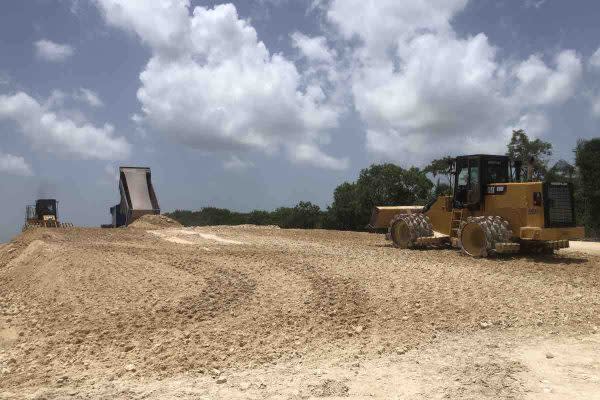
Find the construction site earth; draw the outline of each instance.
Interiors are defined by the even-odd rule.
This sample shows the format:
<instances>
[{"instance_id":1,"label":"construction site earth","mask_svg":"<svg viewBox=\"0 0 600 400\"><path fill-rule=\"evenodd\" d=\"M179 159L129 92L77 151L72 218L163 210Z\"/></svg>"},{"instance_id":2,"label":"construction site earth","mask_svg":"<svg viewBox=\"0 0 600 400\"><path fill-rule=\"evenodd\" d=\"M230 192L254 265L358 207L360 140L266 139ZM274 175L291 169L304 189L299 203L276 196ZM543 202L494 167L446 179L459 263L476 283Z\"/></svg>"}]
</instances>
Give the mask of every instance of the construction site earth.
<instances>
[{"instance_id":1,"label":"construction site earth","mask_svg":"<svg viewBox=\"0 0 600 400\"><path fill-rule=\"evenodd\" d=\"M0 248L0 399L76 399L99 398L138 399L296 399L319 398L388 399L594 399L600 392L600 249L593 243L576 242L554 254L524 255L499 255L487 258L470 258L453 249L397 249L382 234L310 230L291 230L250 226L185 228L162 216L146 215L125 229L43 228L29 229Z\"/></svg>"}]
</instances>

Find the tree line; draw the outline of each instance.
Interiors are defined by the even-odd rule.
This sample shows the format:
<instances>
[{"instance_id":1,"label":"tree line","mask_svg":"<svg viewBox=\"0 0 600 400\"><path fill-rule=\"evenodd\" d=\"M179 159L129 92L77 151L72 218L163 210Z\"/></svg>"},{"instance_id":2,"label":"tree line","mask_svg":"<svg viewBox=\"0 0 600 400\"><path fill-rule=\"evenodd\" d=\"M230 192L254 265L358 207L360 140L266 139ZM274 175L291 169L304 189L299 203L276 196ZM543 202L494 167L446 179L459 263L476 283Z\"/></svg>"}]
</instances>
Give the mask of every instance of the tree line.
<instances>
[{"instance_id":1,"label":"tree line","mask_svg":"<svg viewBox=\"0 0 600 400\"><path fill-rule=\"evenodd\" d=\"M281 207L271 211L256 210L246 213L211 207L205 207L197 211L177 210L166 215L187 226L226 225L252 224L257 225L276 225L282 228L357 230L365 230L368 223L373 205L423 205L441 195L452 194L452 156L447 156L433 161L423 169L415 167L403 168L392 163L374 164L362 170L355 182L344 182L334 189L332 204L324 210L308 201L302 201L293 207ZM578 223L585 225L589 236L600 236L600 138L579 141L574 150L574 165L562 159L550 166L548 161L552 155L552 143L538 139L530 139L524 130L514 130L505 154L515 161L519 161L525 167L520 179L525 180L527 175L525 170L532 160L532 180L571 183L574 189Z\"/></svg>"}]
</instances>

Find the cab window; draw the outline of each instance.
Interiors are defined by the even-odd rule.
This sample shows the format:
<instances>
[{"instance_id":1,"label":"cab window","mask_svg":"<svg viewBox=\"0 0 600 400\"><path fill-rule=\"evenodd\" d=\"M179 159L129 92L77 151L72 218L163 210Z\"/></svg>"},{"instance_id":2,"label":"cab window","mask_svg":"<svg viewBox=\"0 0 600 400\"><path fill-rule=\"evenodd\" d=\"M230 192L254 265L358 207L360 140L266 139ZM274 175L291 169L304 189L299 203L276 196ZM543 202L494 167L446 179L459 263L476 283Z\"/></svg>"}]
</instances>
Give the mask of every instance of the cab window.
<instances>
[{"instance_id":1,"label":"cab window","mask_svg":"<svg viewBox=\"0 0 600 400\"><path fill-rule=\"evenodd\" d=\"M486 162L487 170L487 183L504 183L508 182L508 166L503 162L499 160L489 160Z\"/></svg>"},{"instance_id":2,"label":"cab window","mask_svg":"<svg viewBox=\"0 0 600 400\"><path fill-rule=\"evenodd\" d=\"M469 171L468 168L463 168L459 171L458 178L458 186L460 186L464 187L468 186L469 175Z\"/></svg>"},{"instance_id":3,"label":"cab window","mask_svg":"<svg viewBox=\"0 0 600 400\"><path fill-rule=\"evenodd\" d=\"M470 167L470 185L468 185L472 188L479 185L479 167L476 165L474 165Z\"/></svg>"}]
</instances>

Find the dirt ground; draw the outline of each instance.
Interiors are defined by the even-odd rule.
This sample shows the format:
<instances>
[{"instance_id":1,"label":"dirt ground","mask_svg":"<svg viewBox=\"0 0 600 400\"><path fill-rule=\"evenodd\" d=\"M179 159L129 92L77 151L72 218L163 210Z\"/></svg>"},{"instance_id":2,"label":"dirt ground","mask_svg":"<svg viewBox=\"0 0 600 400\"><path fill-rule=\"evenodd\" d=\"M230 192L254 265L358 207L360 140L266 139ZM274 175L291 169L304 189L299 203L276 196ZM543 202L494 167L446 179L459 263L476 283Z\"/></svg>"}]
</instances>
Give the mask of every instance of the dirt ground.
<instances>
[{"instance_id":1,"label":"dirt ground","mask_svg":"<svg viewBox=\"0 0 600 400\"><path fill-rule=\"evenodd\" d=\"M578 247L553 255L471 259L453 250L400 250L390 247L381 234L288 230L254 227L153 228L135 229L34 229L0 247L0 399L384 399L600 399L600 254Z\"/></svg>"}]
</instances>

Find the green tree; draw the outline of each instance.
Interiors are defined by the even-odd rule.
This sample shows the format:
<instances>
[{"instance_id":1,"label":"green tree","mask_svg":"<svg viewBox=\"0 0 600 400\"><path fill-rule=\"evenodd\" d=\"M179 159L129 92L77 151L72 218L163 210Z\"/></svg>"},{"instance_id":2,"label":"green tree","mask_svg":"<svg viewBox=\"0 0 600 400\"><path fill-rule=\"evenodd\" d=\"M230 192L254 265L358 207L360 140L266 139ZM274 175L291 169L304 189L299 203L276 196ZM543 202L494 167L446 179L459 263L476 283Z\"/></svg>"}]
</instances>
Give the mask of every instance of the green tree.
<instances>
[{"instance_id":1,"label":"green tree","mask_svg":"<svg viewBox=\"0 0 600 400\"><path fill-rule=\"evenodd\" d=\"M333 202L327 211L327 215L324 222L324 227L329 229L350 230L354 230L358 229L358 221L360 212L358 203L357 188L355 183L344 182L334 190L333 198Z\"/></svg>"},{"instance_id":2,"label":"green tree","mask_svg":"<svg viewBox=\"0 0 600 400\"><path fill-rule=\"evenodd\" d=\"M595 235L600 235L600 138L595 138L590 140L580 140L575 150L576 156L576 165L580 174L581 190L584 206L584 222L590 234Z\"/></svg>"},{"instance_id":3,"label":"green tree","mask_svg":"<svg viewBox=\"0 0 600 400\"><path fill-rule=\"evenodd\" d=\"M432 174L434 178L441 176L445 177L447 181L447 186L452 187L453 168L454 164L454 158L450 156L446 156L440 159L435 159L428 165L423 169L423 172ZM440 184L438 178L438 186Z\"/></svg>"},{"instance_id":4,"label":"green tree","mask_svg":"<svg viewBox=\"0 0 600 400\"><path fill-rule=\"evenodd\" d=\"M254 210L248 214L245 219L245 223L249 224L258 225L269 225L273 224L272 213L266 211L258 210Z\"/></svg>"},{"instance_id":5,"label":"green tree","mask_svg":"<svg viewBox=\"0 0 600 400\"><path fill-rule=\"evenodd\" d=\"M339 186L334 193L334 201L328 211L327 226L342 229L363 230L367 225L374 206L425 204L429 198L433 184L427 177L425 172L417 168L404 169L391 163L373 165L362 170L356 183L345 183Z\"/></svg>"},{"instance_id":6,"label":"green tree","mask_svg":"<svg viewBox=\"0 0 600 400\"><path fill-rule=\"evenodd\" d=\"M577 175L575 166L566 161L561 159L552 166L547 172L545 178L546 181L555 182L563 182L576 184L577 179Z\"/></svg>"},{"instance_id":7,"label":"green tree","mask_svg":"<svg viewBox=\"0 0 600 400\"><path fill-rule=\"evenodd\" d=\"M448 196L452 195L452 189L451 185L444 183L440 182L439 179L438 179L434 188L433 189L432 198L436 198L439 196Z\"/></svg>"},{"instance_id":8,"label":"green tree","mask_svg":"<svg viewBox=\"0 0 600 400\"><path fill-rule=\"evenodd\" d=\"M533 160L533 174L532 178L535 180L543 180L547 170L548 159L552 154L552 144L539 139L531 140L523 129L513 130L511 139L507 146L507 155L514 161L521 161L523 169L521 175L524 180L526 177L527 166L530 160Z\"/></svg>"},{"instance_id":9,"label":"green tree","mask_svg":"<svg viewBox=\"0 0 600 400\"><path fill-rule=\"evenodd\" d=\"M285 211L283 219L280 221L280 227L285 228L312 229L321 227L322 214L319 206L311 203L312 202L300 202L294 207Z\"/></svg>"}]
</instances>

